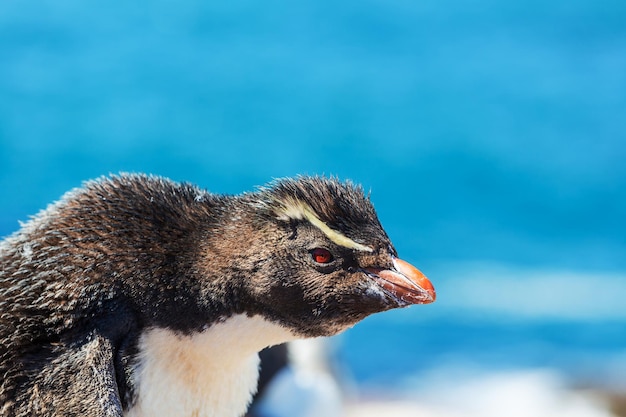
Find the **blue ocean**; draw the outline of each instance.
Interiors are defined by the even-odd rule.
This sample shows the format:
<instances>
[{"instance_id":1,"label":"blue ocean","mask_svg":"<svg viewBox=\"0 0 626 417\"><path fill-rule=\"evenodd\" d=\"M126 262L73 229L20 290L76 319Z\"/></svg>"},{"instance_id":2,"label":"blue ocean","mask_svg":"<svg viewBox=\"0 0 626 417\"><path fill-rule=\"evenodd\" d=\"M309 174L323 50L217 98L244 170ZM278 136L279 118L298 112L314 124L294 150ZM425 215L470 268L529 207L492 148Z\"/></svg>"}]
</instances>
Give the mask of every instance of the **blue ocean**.
<instances>
[{"instance_id":1,"label":"blue ocean","mask_svg":"<svg viewBox=\"0 0 626 417\"><path fill-rule=\"evenodd\" d=\"M16 231L21 222L85 180L117 172L145 172L194 183L214 192L236 194L278 178L303 174L333 175L360 183L370 192L381 220L402 258L419 267L435 284L438 302L373 316L331 341L342 374L361 392L409 396L456 384L468 376L544 372L567 386L590 386L623 392L626 385L626 2L617 0L519 1L406 0L266 2L159 1L148 2L55 0L1 1L0 6L0 237Z\"/></svg>"}]
</instances>

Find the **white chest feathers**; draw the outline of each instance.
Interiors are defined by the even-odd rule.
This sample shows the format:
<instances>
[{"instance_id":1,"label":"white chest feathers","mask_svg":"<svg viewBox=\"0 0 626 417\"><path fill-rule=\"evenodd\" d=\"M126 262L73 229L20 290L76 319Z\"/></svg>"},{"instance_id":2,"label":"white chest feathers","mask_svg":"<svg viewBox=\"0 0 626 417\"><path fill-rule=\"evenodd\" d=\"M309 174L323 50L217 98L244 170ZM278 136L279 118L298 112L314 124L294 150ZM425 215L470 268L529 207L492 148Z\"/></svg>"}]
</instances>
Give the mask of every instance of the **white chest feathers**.
<instances>
[{"instance_id":1,"label":"white chest feathers","mask_svg":"<svg viewBox=\"0 0 626 417\"><path fill-rule=\"evenodd\" d=\"M143 334L140 340L138 361L136 367L137 397L133 406L125 413L125 417L238 417L245 413L257 386L259 361L258 352L265 347L296 339L289 330L258 316L235 315L202 331L191 335L181 335L162 328L154 328Z\"/></svg>"}]
</instances>

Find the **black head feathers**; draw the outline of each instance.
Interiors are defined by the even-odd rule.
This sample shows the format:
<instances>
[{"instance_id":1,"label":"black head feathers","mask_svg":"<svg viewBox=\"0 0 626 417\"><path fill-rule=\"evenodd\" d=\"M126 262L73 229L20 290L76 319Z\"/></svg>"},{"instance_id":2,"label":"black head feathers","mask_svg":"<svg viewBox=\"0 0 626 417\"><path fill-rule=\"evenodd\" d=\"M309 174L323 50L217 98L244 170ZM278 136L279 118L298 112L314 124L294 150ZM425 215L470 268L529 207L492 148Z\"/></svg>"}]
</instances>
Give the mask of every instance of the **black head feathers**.
<instances>
[{"instance_id":1,"label":"black head feathers","mask_svg":"<svg viewBox=\"0 0 626 417\"><path fill-rule=\"evenodd\" d=\"M322 227L326 226L333 231L337 231L357 241L363 241L372 236L376 236L388 240L386 234L379 221L375 210L369 197L365 193L362 187L349 181L342 182L335 178L302 176L292 179L284 179L278 180L263 188L257 196L264 206L269 214L285 221L308 221Z\"/></svg>"}]
</instances>

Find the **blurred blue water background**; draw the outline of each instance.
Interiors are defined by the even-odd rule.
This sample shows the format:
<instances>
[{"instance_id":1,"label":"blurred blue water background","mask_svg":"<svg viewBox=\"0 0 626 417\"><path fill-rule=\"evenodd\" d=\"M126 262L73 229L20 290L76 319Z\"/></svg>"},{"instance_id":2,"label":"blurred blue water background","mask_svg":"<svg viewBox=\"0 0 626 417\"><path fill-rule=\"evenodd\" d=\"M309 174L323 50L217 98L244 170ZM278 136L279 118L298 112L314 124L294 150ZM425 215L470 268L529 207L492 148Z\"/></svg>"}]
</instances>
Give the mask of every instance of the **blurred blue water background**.
<instances>
[{"instance_id":1,"label":"blurred blue water background","mask_svg":"<svg viewBox=\"0 0 626 417\"><path fill-rule=\"evenodd\" d=\"M382 221L402 257L420 267L436 283L438 303L372 317L340 338L339 354L348 372L363 386L393 387L441 365L490 368L553 368L573 379L623 385L626 372L626 34L626 1L409 1L405 0L268 2L157 1L136 4L122 1L24 0L0 2L0 236L15 231L23 220L86 179L120 171L147 172L192 182L216 192L238 193L276 178L300 174L332 174L355 180L369 189Z\"/></svg>"}]
</instances>

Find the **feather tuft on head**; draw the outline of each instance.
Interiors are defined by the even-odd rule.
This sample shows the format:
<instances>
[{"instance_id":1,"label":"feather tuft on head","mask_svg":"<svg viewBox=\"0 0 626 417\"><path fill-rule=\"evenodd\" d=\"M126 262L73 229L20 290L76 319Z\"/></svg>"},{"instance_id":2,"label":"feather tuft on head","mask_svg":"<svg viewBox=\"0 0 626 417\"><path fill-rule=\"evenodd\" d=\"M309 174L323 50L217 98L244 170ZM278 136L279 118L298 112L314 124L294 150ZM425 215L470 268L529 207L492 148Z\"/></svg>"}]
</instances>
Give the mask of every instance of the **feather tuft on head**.
<instances>
[{"instance_id":1,"label":"feather tuft on head","mask_svg":"<svg viewBox=\"0 0 626 417\"><path fill-rule=\"evenodd\" d=\"M374 209L368 197L366 197L361 187L355 185L350 182L341 182L335 178L313 177L300 177L296 179L289 179L277 181L267 188L262 189L262 193L269 202L268 207L275 217L283 221L295 220L300 221L306 221L321 231L334 243L341 246L361 251L372 252L372 248L356 241L348 236L373 226L378 230L382 230Z\"/></svg>"}]
</instances>

